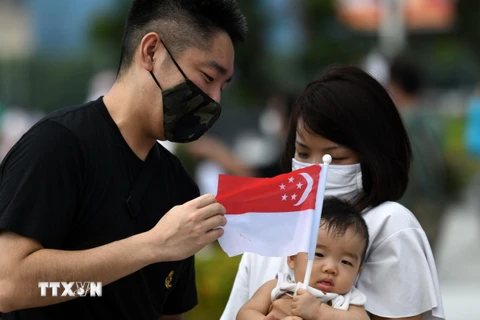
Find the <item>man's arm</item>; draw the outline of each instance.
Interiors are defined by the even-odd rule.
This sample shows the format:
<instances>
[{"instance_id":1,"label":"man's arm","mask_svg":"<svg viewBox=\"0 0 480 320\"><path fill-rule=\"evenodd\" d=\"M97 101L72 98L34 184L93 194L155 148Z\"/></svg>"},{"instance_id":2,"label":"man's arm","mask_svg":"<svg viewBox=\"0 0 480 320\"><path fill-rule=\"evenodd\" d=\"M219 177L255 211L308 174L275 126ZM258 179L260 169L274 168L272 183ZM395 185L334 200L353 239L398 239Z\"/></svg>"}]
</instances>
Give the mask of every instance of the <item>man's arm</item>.
<instances>
[{"instance_id":1,"label":"man's arm","mask_svg":"<svg viewBox=\"0 0 480 320\"><path fill-rule=\"evenodd\" d=\"M225 208L218 203L213 195L203 195L180 206L176 206L164 215L153 229L147 232L89 250L69 251L46 249L41 246L39 242L7 231L0 232L0 289L0 312L9 312L15 310L49 305L72 299L72 297L65 298L55 297L41 297L38 282L72 281L77 282L88 281L101 282L105 285L132 273L150 264L165 261L177 261L189 257L217 239L223 234L223 229L217 227L225 225L226 221L224 216Z\"/></svg>"},{"instance_id":2,"label":"man's arm","mask_svg":"<svg viewBox=\"0 0 480 320\"><path fill-rule=\"evenodd\" d=\"M277 280L270 280L259 288L252 297L239 311L237 315L236 320L263 320L267 314L269 307L271 303L271 293L277 284Z\"/></svg>"},{"instance_id":3,"label":"man's arm","mask_svg":"<svg viewBox=\"0 0 480 320\"><path fill-rule=\"evenodd\" d=\"M159 320L182 320L184 319L183 314L178 314L180 315L167 315L161 316Z\"/></svg>"},{"instance_id":4,"label":"man's arm","mask_svg":"<svg viewBox=\"0 0 480 320\"><path fill-rule=\"evenodd\" d=\"M32 239L23 237L8 231L1 231L0 236L0 254L2 258L0 264L0 312L10 312L15 310L50 305L73 299L76 297L60 297L64 289L59 289L58 297L53 297L49 294L43 298L40 294L39 281L46 282L102 282L103 286L128 275L154 262L155 258L146 234L140 234L129 238L92 249L76 251L68 251L44 249L38 242Z\"/></svg>"}]
</instances>

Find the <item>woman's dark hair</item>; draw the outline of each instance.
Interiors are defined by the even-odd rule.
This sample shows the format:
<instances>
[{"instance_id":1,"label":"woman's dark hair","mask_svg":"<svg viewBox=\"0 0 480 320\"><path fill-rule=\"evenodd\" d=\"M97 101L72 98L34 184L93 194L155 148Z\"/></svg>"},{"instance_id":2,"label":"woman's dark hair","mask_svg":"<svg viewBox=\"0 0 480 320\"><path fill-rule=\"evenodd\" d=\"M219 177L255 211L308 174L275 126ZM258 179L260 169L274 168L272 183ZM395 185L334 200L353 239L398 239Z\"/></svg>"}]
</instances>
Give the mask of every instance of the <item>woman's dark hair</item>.
<instances>
[{"instance_id":1,"label":"woman's dark hair","mask_svg":"<svg viewBox=\"0 0 480 320\"><path fill-rule=\"evenodd\" d=\"M407 186L409 169L412 156L410 142L401 118L393 101L385 89L374 78L357 67L348 66L330 68L317 79L308 84L296 101L292 116L285 149L282 161L283 170L287 172L291 171L292 159L295 153L295 142L298 122L302 120L307 131L319 135L334 142L352 149L359 154L363 180L364 195L353 204L361 211L369 206L376 206L386 201L396 201L401 198Z\"/></svg>"}]
</instances>

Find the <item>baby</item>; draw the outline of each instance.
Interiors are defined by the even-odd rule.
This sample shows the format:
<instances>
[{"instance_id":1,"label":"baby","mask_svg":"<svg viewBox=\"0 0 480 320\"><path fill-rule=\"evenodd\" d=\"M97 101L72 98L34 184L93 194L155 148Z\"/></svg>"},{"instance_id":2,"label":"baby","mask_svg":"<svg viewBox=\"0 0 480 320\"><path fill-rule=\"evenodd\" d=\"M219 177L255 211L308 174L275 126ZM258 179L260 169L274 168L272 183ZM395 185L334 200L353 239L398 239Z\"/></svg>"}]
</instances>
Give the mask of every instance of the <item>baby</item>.
<instances>
[{"instance_id":1,"label":"baby","mask_svg":"<svg viewBox=\"0 0 480 320\"><path fill-rule=\"evenodd\" d=\"M304 280L308 258L306 253L300 253L296 255L287 257L287 263L290 269L290 274L279 273L276 279L269 281L259 288L247 303L242 307L237 315L237 320L248 320L263 319L270 311L272 302L285 294L293 297L292 306L292 314L306 320L320 319L325 308L332 308L342 309L352 314L352 318L362 318L367 315L364 306L367 298L353 286L355 280L361 270L369 239L368 229L365 222L359 212L346 202L335 198L326 198L324 202L314 261L308 290L296 289L300 287L296 282Z\"/></svg>"}]
</instances>

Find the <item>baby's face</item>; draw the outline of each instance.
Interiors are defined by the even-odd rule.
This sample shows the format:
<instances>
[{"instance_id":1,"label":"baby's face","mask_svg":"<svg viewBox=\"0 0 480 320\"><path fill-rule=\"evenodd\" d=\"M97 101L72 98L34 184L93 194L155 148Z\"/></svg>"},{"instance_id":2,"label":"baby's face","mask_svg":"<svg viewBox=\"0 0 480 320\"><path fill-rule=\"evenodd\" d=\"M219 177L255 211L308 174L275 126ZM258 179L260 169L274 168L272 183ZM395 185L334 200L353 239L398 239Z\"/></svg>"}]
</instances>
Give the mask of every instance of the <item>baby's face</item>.
<instances>
[{"instance_id":1,"label":"baby's face","mask_svg":"<svg viewBox=\"0 0 480 320\"><path fill-rule=\"evenodd\" d=\"M329 292L341 294L345 294L351 289L360 270L362 255L365 245L365 240L358 235L349 230L342 236L336 236L328 233L326 227L322 225L319 232L315 257L313 265L312 273L309 285L324 292ZM295 256L289 257L288 260L289 267L294 270L296 282L303 282L308 258L306 253L300 253Z\"/></svg>"}]
</instances>

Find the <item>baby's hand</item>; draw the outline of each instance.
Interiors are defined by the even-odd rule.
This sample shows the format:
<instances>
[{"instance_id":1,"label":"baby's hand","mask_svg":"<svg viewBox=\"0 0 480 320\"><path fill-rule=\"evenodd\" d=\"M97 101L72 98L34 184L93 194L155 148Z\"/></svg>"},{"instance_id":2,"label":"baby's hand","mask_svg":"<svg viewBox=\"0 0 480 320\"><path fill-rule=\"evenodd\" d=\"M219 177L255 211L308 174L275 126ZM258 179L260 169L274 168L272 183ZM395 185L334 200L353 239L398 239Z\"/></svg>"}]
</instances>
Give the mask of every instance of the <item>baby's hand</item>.
<instances>
[{"instance_id":1,"label":"baby's hand","mask_svg":"<svg viewBox=\"0 0 480 320\"><path fill-rule=\"evenodd\" d=\"M321 302L310 293L304 289L298 289L297 295L293 297L292 307L292 311L293 315L297 316L305 320L313 320L320 319L320 310Z\"/></svg>"}]
</instances>

